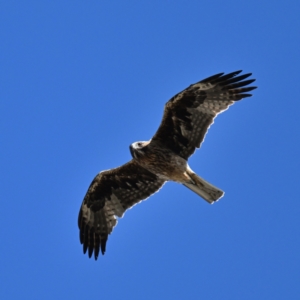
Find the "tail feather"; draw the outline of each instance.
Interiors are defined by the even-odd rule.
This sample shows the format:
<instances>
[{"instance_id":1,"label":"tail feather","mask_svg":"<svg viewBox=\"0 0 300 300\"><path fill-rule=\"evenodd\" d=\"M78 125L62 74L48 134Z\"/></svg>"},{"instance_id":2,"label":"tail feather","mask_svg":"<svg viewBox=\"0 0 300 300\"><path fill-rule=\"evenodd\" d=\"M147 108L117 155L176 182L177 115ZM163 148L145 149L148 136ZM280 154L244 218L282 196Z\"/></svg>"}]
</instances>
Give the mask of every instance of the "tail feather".
<instances>
[{"instance_id":1,"label":"tail feather","mask_svg":"<svg viewBox=\"0 0 300 300\"><path fill-rule=\"evenodd\" d=\"M193 183L184 183L185 186L200 196L209 203L211 204L220 199L224 194L224 192L218 188L209 183L196 174L191 172L189 175L193 181Z\"/></svg>"}]
</instances>

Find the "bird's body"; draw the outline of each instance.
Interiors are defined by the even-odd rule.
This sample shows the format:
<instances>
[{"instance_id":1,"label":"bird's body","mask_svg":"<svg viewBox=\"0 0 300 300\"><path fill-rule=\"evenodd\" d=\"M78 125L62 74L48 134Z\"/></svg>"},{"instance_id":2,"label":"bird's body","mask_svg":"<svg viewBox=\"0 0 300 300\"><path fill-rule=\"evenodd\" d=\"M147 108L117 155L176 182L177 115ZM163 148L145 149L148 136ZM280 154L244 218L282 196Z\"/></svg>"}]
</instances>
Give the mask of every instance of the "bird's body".
<instances>
[{"instance_id":1,"label":"bird's body","mask_svg":"<svg viewBox=\"0 0 300 300\"><path fill-rule=\"evenodd\" d=\"M153 141L147 142L136 142L130 145L130 151L135 161L141 166L154 174L159 178L166 181L172 181L183 184L206 200L211 203L219 199L223 196L224 192L205 181L191 170L186 159L183 158L167 148L159 142Z\"/></svg>"},{"instance_id":2,"label":"bird's body","mask_svg":"<svg viewBox=\"0 0 300 300\"><path fill-rule=\"evenodd\" d=\"M79 214L78 223L80 231L80 241L83 245L84 254L87 250L90 258L94 254L96 260L100 250L104 254L108 237L117 222L116 217L122 217L125 211L159 190L166 181L174 181L182 184L203 198L208 202L212 203L221 198L224 192L206 181L192 171L188 164L188 159L201 144L208 129L216 116L237 101L250 96L247 92L257 87L244 87L255 80L244 80L252 74L237 76L241 71L237 71L226 75L222 73L212 76L190 86L170 99L165 106L163 119L159 128L150 141L144 142L136 142L130 145L132 160L120 167L101 172L95 177L90 186L83 201Z\"/></svg>"},{"instance_id":3,"label":"bird's body","mask_svg":"<svg viewBox=\"0 0 300 300\"><path fill-rule=\"evenodd\" d=\"M134 143L130 146L132 155L139 165L146 169L155 174L160 178L167 181L173 181L182 183L188 181L189 179L186 173L188 166L187 161L183 158L177 155L162 144L155 142L150 141L148 142L140 142ZM138 148L136 148L138 143L142 145ZM166 163L168 164L168 168L165 168Z\"/></svg>"}]
</instances>

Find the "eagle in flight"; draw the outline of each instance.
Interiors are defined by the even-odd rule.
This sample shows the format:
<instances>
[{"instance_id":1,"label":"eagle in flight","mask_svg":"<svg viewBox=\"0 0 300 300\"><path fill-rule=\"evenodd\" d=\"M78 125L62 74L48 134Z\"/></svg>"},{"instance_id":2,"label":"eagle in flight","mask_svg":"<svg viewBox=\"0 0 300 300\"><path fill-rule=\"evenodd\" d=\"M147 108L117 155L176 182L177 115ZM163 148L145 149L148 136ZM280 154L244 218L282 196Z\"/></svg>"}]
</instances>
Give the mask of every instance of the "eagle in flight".
<instances>
[{"instance_id":1,"label":"eagle in flight","mask_svg":"<svg viewBox=\"0 0 300 300\"><path fill-rule=\"evenodd\" d=\"M237 71L229 74L220 73L193 84L173 97L166 103L162 121L157 131L151 140L136 142L130 145L130 152L132 156L132 160L117 168L100 172L91 183L85 196L79 212L78 223L80 234L80 242L83 246L83 253L88 252L88 257L93 256L97 260L100 251L104 255L108 237L117 223L116 217L122 217L126 210L145 199L160 189L166 181L174 181L182 184L200 196L209 203L213 203L222 197L224 192L206 181L192 171L188 164L188 159L201 144L208 129L218 114L224 111L236 101L252 96L249 92L257 87L247 86L256 80L247 78L252 74L239 75L242 71Z\"/></svg>"}]
</instances>

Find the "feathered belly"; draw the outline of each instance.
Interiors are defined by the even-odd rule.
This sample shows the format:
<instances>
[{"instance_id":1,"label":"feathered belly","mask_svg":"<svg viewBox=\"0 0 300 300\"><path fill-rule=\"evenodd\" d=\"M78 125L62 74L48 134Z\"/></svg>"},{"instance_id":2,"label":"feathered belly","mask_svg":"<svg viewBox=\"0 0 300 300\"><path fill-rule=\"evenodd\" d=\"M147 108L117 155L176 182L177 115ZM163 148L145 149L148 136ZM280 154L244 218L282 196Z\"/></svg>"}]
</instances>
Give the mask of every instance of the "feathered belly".
<instances>
[{"instance_id":1,"label":"feathered belly","mask_svg":"<svg viewBox=\"0 0 300 300\"><path fill-rule=\"evenodd\" d=\"M169 180L183 183L184 182L189 182L190 180L189 176L186 173L188 166L187 161L179 156L175 154L170 151L166 151L160 150L155 149L155 151L148 152L143 155L143 157L140 157L138 161L141 166L142 166L159 177L165 180Z\"/></svg>"}]
</instances>

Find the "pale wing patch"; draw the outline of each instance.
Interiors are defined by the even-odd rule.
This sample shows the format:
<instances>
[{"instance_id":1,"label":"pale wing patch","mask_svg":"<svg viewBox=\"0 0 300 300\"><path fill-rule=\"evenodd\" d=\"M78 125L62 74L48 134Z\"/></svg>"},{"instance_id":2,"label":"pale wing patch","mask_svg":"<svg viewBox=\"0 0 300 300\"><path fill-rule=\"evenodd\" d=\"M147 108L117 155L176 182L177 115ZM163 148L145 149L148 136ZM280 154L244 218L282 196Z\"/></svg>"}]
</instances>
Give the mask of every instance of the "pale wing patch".
<instances>
[{"instance_id":1,"label":"pale wing patch","mask_svg":"<svg viewBox=\"0 0 300 300\"><path fill-rule=\"evenodd\" d=\"M196 110L210 115L213 117L218 116L216 115L228 109L230 105L231 105L235 102L234 101L230 101L214 100L209 100L211 101L206 101L196 108ZM192 114L193 109L188 109L188 112L189 110Z\"/></svg>"},{"instance_id":2,"label":"pale wing patch","mask_svg":"<svg viewBox=\"0 0 300 300\"><path fill-rule=\"evenodd\" d=\"M94 213L91 211L92 210L88 208L86 204L83 204L81 208L82 212L82 217L86 220L87 224L89 221L89 223L93 223L94 221Z\"/></svg>"},{"instance_id":3,"label":"pale wing patch","mask_svg":"<svg viewBox=\"0 0 300 300\"><path fill-rule=\"evenodd\" d=\"M117 217L122 217L125 211L125 210L120 201L115 194L113 190L113 192L111 196L110 201L106 201L106 203L105 205L111 209L113 209L114 215L119 216Z\"/></svg>"},{"instance_id":4,"label":"pale wing patch","mask_svg":"<svg viewBox=\"0 0 300 300\"><path fill-rule=\"evenodd\" d=\"M203 90L207 90L211 89L217 85L209 83L203 83L199 82L191 85L189 85L191 86L187 88L189 89L192 88L199 89L205 91Z\"/></svg>"}]
</instances>

